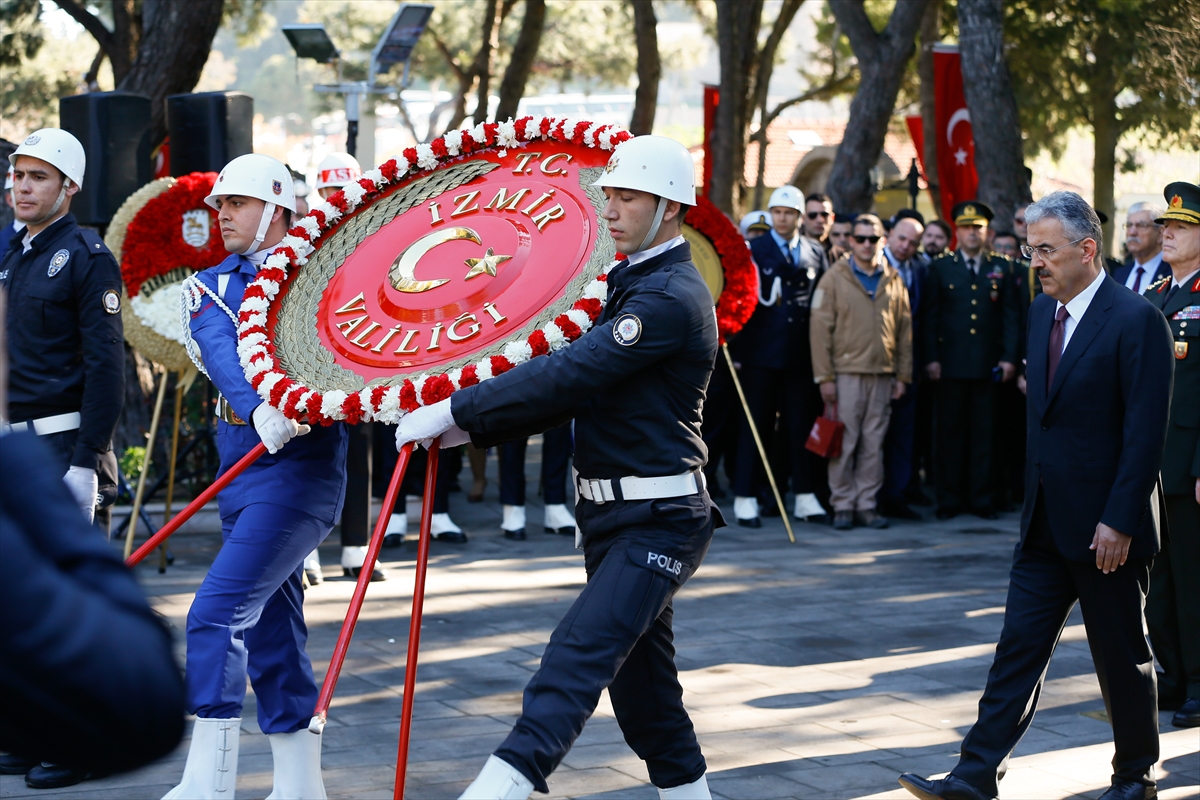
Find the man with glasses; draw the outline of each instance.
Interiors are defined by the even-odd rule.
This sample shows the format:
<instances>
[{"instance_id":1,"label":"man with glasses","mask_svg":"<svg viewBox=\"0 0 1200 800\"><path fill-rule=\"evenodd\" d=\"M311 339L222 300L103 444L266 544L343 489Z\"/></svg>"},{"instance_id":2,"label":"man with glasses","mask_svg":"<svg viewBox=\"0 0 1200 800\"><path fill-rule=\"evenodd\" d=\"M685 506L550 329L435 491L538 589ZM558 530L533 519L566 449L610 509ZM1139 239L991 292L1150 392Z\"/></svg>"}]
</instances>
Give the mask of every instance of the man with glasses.
<instances>
[{"instance_id":1,"label":"man with glasses","mask_svg":"<svg viewBox=\"0 0 1200 800\"><path fill-rule=\"evenodd\" d=\"M1148 202L1140 202L1131 206L1128 212L1125 225L1126 249L1130 257L1129 263L1119 267L1112 272L1112 278L1136 293L1141 294L1152 284L1172 275L1171 266L1162 259L1163 234L1162 226L1155 221L1164 215L1164 208Z\"/></svg>"},{"instance_id":2,"label":"man with glasses","mask_svg":"<svg viewBox=\"0 0 1200 800\"><path fill-rule=\"evenodd\" d=\"M1014 378L1019 344L1018 311L1009 260L985 250L987 226L994 213L978 200L956 204L953 210L959 248L931 263L923 297L921 353L928 378L935 383L936 471L937 518L947 520L966 510L984 519L996 519L992 493L992 471L996 384Z\"/></svg>"},{"instance_id":3,"label":"man with glasses","mask_svg":"<svg viewBox=\"0 0 1200 800\"><path fill-rule=\"evenodd\" d=\"M1071 192L1054 192L1028 208L1029 235L1026 247L1046 291L1030 308L1028 372L1026 489L1019 543L1014 552L1003 625L975 722L962 743L958 762L945 779L930 780L907 772L899 782L921 800L983 800L996 797L1009 757L1031 724L1053 652L1075 606L1078 602L1114 740L1111 783L1099 800L1152 800L1157 794L1154 769L1160 755L1153 656L1146 640L1143 610L1152 562L1159 548L1160 502L1156 488L1166 435L1172 380L1171 334L1163 316L1108 277L1094 260L1103 243L1099 218L1082 198Z\"/></svg>"},{"instance_id":4,"label":"man with glasses","mask_svg":"<svg viewBox=\"0 0 1200 800\"><path fill-rule=\"evenodd\" d=\"M835 219L831 198L827 195L822 193L812 193L805 198L802 228L804 236L818 243L827 254L833 245L830 235Z\"/></svg>"}]
</instances>

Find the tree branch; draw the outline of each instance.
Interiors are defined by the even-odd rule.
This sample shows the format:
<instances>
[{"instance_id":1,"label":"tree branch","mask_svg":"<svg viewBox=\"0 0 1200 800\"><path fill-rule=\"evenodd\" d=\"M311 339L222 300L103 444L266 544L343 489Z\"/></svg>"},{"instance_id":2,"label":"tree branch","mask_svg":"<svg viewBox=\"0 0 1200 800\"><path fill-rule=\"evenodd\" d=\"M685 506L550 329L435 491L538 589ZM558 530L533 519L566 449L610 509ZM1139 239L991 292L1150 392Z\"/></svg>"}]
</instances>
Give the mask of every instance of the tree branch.
<instances>
[{"instance_id":1,"label":"tree branch","mask_svg":"<svg viewBox=\"0 0 1200 800\"><path fill-rule=\"evenodd\" d=\"M804 0L784 0L770 33L759 54L753 89L751 93L752 101L749 109L764 108L769 88L770 78L773 72L774 60L781 40Z\"/></svg>"},{"instance_id":2,"label":"tree branch","mask_svg":"<svg viewBox=\"0 0 1200 800\"><path fill-rule=\"evenodd\" d=\"M465 80L466 76L466 72L458 63L446 44L438 35L435 30L429 28L429 32L433 39L435 46L443 57L456 79L461 82Z\"/></svg>"},{"instance_id":3,"label":"tree branch","mask_svg":"<svg viewBox=\"0 0 1200 800\"><path fill-rule=\"evenodd\" d=\"M765 132L767 126L771 123L785 110L794 105L814 99L828 92L838 89L846 83L853 77L853 73L848 72L840 76L833 76L820 86L808 90L800 95L782 102L773 109L765 119L760 128L760 132Z\"/></svg>"},{"instance_id":4,"label":"tree branch","mask_svg":"<svg viewBox=\"0 0 1200 800\"><path fill-rule=\"evenodd\" d=\"M97 42L107 55L111 55L110 51L114 44L113 34L103 24L100 20L76 0L54 0L55 4L82 26Z\"/></svg>"},{"instance_id":5,"label":"tree branch","mask_svg":"<svg viewBox=\"0 0 1200 800\"><path fill-rule=\"evenodd\" d=\"M865 11L862 0L829 0L829 6L834 15L841 30L845 33L856 56L860 61L879 59L880 36L874 29ZM893 11L893 17L898 13L898 9ZM836 42L833 43L836 51Z\"/></svg>"}]
</instances>

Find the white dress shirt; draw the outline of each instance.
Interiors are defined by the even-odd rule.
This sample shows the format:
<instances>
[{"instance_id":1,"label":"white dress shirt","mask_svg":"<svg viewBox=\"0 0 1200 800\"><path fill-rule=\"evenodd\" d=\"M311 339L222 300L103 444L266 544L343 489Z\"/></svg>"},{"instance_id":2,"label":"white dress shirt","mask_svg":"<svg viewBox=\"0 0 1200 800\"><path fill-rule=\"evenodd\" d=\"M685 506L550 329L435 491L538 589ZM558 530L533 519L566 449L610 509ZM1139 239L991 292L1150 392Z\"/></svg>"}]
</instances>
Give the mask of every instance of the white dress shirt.
<instances>
[{"instance_id":1,"label":"white dress shirt","mask_svg":"<svg viewBox=\"0 0 1200 800\"><path fill-rule=\"evenodd\" d=\"M1130 272L1126 279L1125 284L1126 287L1133 291L1139 267L1144 270L1141 279L1138 290L1139 294L1145 290L1154 279L1154 277L1162 262L1162 254L1160 250L1155 256L1144 263L1138 263L1136 258L1131 266Z\"/></svg>"},{"instance_id":2,"label":"white dress shirt","mask_svg":"<svg viewBox=\"0 0 1200 800\"><path fill-rule=\"evenodd\" d=\"M1107 276L1105 271L1101 270L1094 281L1065 305L1068 315L1064 321L1063 351L1064 353L1078 324L1088 309L1098 289ZM1059 301L1056 306L1056 310L1065 306Z\"/></svg>"},{"instance_id":3,"label":"white dress shirt","mask_svg":"<svg viewBox=\"0 0 1200 800\"><path fill-rule=\"evenodd\" d=\"M1190 283L1200 272L1199 270L1190 273L1181 281L1172 277L1171 288L1184 286Z\"/></svg>"},{"instance_id":4,"label":"white dress shirt","mask_svg":"<svg viewBox=\"0 0 1200 800\"><path fill-rule=\"evenodd\" d=\"M636 264L665 252L687 241L682 235L679 235L657 246L633 253L627 256L627 260L631 266Z\"/></svg>"}]
</instances>

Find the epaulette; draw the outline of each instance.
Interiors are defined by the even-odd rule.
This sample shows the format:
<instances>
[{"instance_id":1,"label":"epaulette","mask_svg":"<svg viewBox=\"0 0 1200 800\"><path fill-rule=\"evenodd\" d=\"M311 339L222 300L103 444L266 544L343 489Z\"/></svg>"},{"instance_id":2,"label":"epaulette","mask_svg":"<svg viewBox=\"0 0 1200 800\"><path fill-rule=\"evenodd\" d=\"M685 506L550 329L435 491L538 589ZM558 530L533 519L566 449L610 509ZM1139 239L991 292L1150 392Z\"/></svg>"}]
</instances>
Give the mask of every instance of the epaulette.
<instances>
[{"instance_id":1,"label":"epaulette","mask_svg":"<svg viewBox=\"0 0 1200 800\"><path fill-rule=\"evenodd\" d=\"M1191 287L1191 292L1193 293L1200 292L1200 275L1194 281Z\"/></svg>"},{"instance_id":2,"label":"epaulette","mask_svg":"<svg viewBox=\"0 0 1200 800\"><path fill-rule=\"evenodd\" d=\"M105 254L112 255L106 244L97 232L89 228L79 227L77 230L78 234L86 246L89 253L93 255L104 253Z\"/></svg>"},{"instance_id":3,"label":"epaulette","mask_svg":"<svg viewBox=\"0 0 1200 800\"><path fill-rule=\"evenodd\" d=\"M1161 293L1170 282L1171 280L1171 276L1165 276L1147 287L1145 291L1148 292L1152 290Z\"/></svg>"},{"instance_id":4,"label":"epaulette","mask_svg":"<svg viewBox=\"0 0 1200 800\"><path fill-rule=\"evenodd\" d=\"M993 251L991 251L988 256L990 258L997 258L1010 263L1015 260L1005 254L1000 253Z\"/></svg>"}]
</instances>

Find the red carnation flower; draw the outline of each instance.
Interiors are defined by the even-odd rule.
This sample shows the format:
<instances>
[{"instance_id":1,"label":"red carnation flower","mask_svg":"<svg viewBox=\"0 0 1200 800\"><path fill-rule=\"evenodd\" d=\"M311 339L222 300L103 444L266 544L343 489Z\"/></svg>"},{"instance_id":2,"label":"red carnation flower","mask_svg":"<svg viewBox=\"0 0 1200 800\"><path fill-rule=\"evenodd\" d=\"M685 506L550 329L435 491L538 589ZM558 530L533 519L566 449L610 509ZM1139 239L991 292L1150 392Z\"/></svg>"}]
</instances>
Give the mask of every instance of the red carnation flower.
<instances>
[{"instance_id":1,"label":"red carnation flower","mask_svg":"<svg viewBox=\"0 0 1200 800\"><path fill-rule=\"evenodd\" d=\"M439 137L430 142L430 146L435 156L439 158L446 158L449 154L443 137Z\"/></svg>"},{"instance_id":2,"label":"red carnation flower","mask_svg":"<svg viewBox=\"0 0 1200 800\"><path fill-rule=\"evenodd\" d=\"M493 376L497 376L513 368L514 365L505 357L500 355L494 355L490 359Z\"/></svg>"},{"instance_id":3,"label":"red carnation flower","mask_svg":"<svg viewBox=\"0 0 1200 800\"><path fill-rule=\"evenodd\" d=\"M531 334L528 340L534 357L548 354L550 350L546 337L543 331L538 329Z\"/></svg>"},{"instance_id":4,"label":"red carnation flower","mask_svg":"<svg viewBox=\"0 0 1200 800\"><path fill-rule=\"evenodd\" d=\"M569 341L574 341L582 335L582 331L566 314L562 314L554 319L554 323L563 331L565 338Z\"/></svg>"},{"instance_id":5,"label":"red carnation flower","mask_svg":"<svg viewBox=\"0 0 1200 800\"><path fill-rule=\"evenodd\" d=\"M459 381L460 387L464 388L479 383L477 372L477 367L474 363L463 368Z\"/></svg>"},{"instance_id":6,"label":"red carnation flower","mask_svg":"<svg viewBox=\"0 0 1200 800\"><path fill-rule=\"evenodd\" d=\"M597 319L602 311L602 305L598 299L592 298L585 298L575 303L573 308L584 311L593 322Z\"/></svg>"},{"instance_id":7,"label":"red carnation flower","mask_svg":"<svg viewBox=\"0 0 1200 800\"><path fill-rule=\"evenodd\" d=\"M396 181L399 173L398 164L394 158L383 163L379 168L384 177L390 182Z\"/></svg>"},{"instance_id":8,"label":"red carnation flower","mask_svg":"<svg viewBox=\"0 0 1200 800\"><path fill-rule=\"evenodd\" d=\"M415 387L411 380L405 380L401 386L399 398L399 405L401 409L407 412L411 412L420 407L416 394Z\"/></svg>"},{"instance_id":9,"label":"red carnation flower","mask_svg":"<svg viewBox=\"0 0 1200 800\"><path fill-rule=\"evenodd\" d=\"M431 405L446 399L454 392L453 384L445 374L439 374L426 379L420 396L424 405Z\"/></svg>"}]
</instances>

